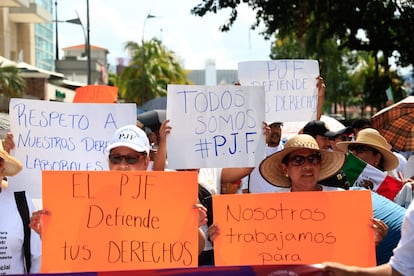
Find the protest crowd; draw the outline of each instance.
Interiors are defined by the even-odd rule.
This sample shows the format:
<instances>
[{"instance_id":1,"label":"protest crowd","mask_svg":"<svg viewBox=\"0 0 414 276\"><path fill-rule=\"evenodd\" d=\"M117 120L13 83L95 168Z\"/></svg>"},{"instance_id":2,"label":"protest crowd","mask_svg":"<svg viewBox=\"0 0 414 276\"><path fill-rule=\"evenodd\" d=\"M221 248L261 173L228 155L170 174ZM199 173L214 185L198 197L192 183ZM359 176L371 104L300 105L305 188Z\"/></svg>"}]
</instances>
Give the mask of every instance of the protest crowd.
<instances>
[{"instance_id":1,"label":"protest crowd","mask_svg":"<svg viewBox=\"0 0 414 276\"><path fill-rule=\"evenodd\" d=\"M414 207L412 203L414 180L414 155L409 152L397 152L381 133L381 129L375 129L368 119L355 119L352 124L341 129L330 130L327 124L321 119L324 94L326 88L322 77L317 77L317 110L316 119L308 121L297 133L288 137L283 137L283 129L289 123L276 120L264 122L262 128L265 144L264 156L257 166L212 168L202 168L187 166L183 168L170 168L167 144L169 136L173 136L177 122L167 119L156 132L148 131L143 124L121 126L114 133L106 148L105 153L110 171L167 171L172 174L176 171L196 171L198 178L198 202L194 202L194 209L198 210L198 267L215 267L215 244L224 234L222 226L215 222L216 212L213 216L213 198L235 193L242 197L248 197L253 194L299 193L304 192L320 192L369 191L372 201L372 217L366 223L367 232L372 233L375 250L376 266L368 267L351 266L329 260L321 261L319 269L331 275L414 275ZM12 261L4 260L0 254L0 274L40 273L41 261L41 243L44 238L43 218L54 216L53 210L35 210L30 198L26 194L26 202L29 207L30 219L26 217L24 224L30 225L29 242L31 246L28 253L23 247L23 241L27 235L25 227L17 227L22 223L18 209L14 204L14 194L7 189L7 178L20 173L23 160L16 160L11 154L16 146L13 133L9 133L2 142L0 149L0 166L4 179L1 186L0 203L4 215L0 216L0 238L7 236L8 255L12 256ZM189 248L184 243L181 249L184 262L190 262ZM332 233L325 233L322 243L330 244L336 238ZM357 167L360 173L359 177L353 175ZM152 221L154 229L158 226L157 221ZM311 214L317 218L318 211ZM358 205L358 201L348 203ZM5 244L0 239L0 246ZM14 229L20 229L16 234ZM377 175L382 177L380 182Z\"/></svg>"}]
</instances>

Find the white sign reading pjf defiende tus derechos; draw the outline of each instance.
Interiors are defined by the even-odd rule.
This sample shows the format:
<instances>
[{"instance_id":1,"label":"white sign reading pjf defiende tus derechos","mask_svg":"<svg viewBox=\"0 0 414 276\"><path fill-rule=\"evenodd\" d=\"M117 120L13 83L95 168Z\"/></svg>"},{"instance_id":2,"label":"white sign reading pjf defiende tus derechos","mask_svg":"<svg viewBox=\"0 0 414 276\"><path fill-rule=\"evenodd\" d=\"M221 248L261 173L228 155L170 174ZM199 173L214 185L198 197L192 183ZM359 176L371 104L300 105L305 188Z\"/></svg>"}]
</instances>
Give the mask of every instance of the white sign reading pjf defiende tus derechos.
<instances>
[{"instance_id":1,"label":"white sign reading pjf defiende tus derechos","mask_svg":"<svg viewBox=\"0 0 414 276\"><path fill-rule=\"evenodd\" d=\"M262 87L234 86L168 85L167 110L167 117L170 121L169 125L173 128L167 138L167 150L168 168L175 169L241 167L254 167L263 159L265 151L265 140L263 127L264 115L264 91Z\"/></svg>"},{"instance_id":2,"label":"white sign reading pjf defiende tus derechos","mask_svg":"<svg viewBox=\"0 0 414 276\"><path fill-rule=\"evenodd\" d=\"M248 61L238 63L238 75L241 86L259 86L264 87L265 95L265 117L267 122L284 122L307 121L316 119L318 98L317 83L317 78L319 75L319 66L317 60L300 60L293 59L289 60Z\"/></svg>"}]
</instances>

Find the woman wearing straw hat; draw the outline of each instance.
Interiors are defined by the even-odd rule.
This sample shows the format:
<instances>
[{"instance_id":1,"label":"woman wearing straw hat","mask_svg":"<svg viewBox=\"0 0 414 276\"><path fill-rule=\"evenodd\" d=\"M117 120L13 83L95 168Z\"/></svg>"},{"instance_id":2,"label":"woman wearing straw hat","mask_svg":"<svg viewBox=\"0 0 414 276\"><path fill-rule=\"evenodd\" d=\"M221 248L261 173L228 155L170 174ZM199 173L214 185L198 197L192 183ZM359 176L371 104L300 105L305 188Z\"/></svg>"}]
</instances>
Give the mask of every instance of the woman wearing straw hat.
<instances>
[{"instance_id":1,"label":"woman wearing straw hat","mask_svg":"<svg viewBox=\"0 0 414 276\"><path fill-rule=\"evenodd\" d=\"M337 143L337 147L344 152L352 152L353 154L367 163L383 171L390 171L398 167L399 161L398 159L391 150L392 147L380 133L376 129L370 128L366 128L358 132L357 136L355 141L341 142Z\"/></svg>"},{"instance_id":2,"label":"woman wearing straw hat","mask_svg":"<svg viewBox=\"0 0 414 276\"><path fill-rule=\"evenodd\" d=\"M313 191L344 190L340 188L325 186L318 183L320 180L328 178L340 170L345 161L345 154L342 152L324 150L320 149L316 141L312 136L305 134L299 134L289 139L285 145L284 149L274 154L269 156L261 162L259 169L261 174L270 184L283 188L281 191Z\"/></svg>"},{"instance_id":3,"label":"woman wearing straw hat","mask_svg":"<svg viewBox=\"0 0 414 276\"><path fill-rule=\"evenodd\" d=\"M41 248L41 244L40 237L32 231L25 227L23 222L24 218L19 211L19 206L28 205L24 208L27 213L27 224L30 216L34 209L34 205L28 196L22 197L23 205L20 205L20 201L15 196L14 191L7 189L8 185L7 180L4 180L6 176L14 176L22 170L22 164L4 150L0 141L0 176L2 180L0 187L0 208L2 212L0 219L0 240L2 241L0 249L1 258L0 259L0 274L13 274L36 273L40 272ZM24 239L27 239L30 246L25 247ZM25 254L30 257L25 260ZM25 234L25 228L28 232Z\"/></svg>"}]
</instances>

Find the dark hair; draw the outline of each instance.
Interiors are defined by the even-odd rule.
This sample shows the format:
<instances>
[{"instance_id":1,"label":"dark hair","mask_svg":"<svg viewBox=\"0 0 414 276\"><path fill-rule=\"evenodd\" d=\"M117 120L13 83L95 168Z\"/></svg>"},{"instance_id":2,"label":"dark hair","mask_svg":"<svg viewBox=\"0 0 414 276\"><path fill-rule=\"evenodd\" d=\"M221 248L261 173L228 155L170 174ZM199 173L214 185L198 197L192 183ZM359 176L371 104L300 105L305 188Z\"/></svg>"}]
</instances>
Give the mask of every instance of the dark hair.
<instances>
[{"instance_id":1,"label":"dark hair","mask_svg":"<svg viewBox=\"0 0 414 276\"><path fill-rule=\"evenodd\" d=\"M360 119L355 119L351 124L352 127L356 129L362 129L367 127L371 127L371 121L369 119L365 118L358 118Z\"/></svg>"}]
</instances>

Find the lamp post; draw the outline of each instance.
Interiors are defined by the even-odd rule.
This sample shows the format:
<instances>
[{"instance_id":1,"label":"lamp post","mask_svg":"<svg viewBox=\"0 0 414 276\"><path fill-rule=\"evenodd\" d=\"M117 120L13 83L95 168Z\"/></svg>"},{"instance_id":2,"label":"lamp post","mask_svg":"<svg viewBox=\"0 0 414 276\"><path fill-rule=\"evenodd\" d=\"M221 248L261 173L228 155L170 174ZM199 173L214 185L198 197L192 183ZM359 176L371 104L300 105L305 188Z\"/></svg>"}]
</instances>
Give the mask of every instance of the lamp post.
<instances>
[{"instance_id":1,"label":"lamp post","mask_svg":"<svg viewBox=\"0 0 414 276\"><path fill-rule=\"evenodd\" d=\"M86 45L87 51L87 60L88 80L88 84L91 84L91 56L90 37L90 29L89 10L89 0L87 0L87 38L87 47Z\"/></svg>"},{"instance_id":2,"label":"lamp post","mask_svg":"<svg viewBox=\"0 0 414 276\"><path fill-rule=\"evenodd\" d=\"M59 60L59 54L58 37L58 19L57 4L57 0L55 0L55 25L56 23L55 30L56 35L55 42L55 59L58 60Z\"/></svg>"},{"instance_id":3,"label":"lamp post","mask_svg":"<svg viewBox=\"0 0 414 276\"><path fill-rule=\"evenodd\" d=\"M56 48L56 60L59 60L59 56L58 35L58 23L64 22L79 25L81 26L84 34L85 44L85 55L87 58L87 84L91 84L91 68L90 41L89 14L89 0L87 0L87 25L86 29L85 27L80 19L79 15L76 10L77 18L72 19L68 20L58 20L57 11L57 0L55 0L55 18L54 22L56 23L56 36L55 40Z\"/></svg>"}]
</instances>

